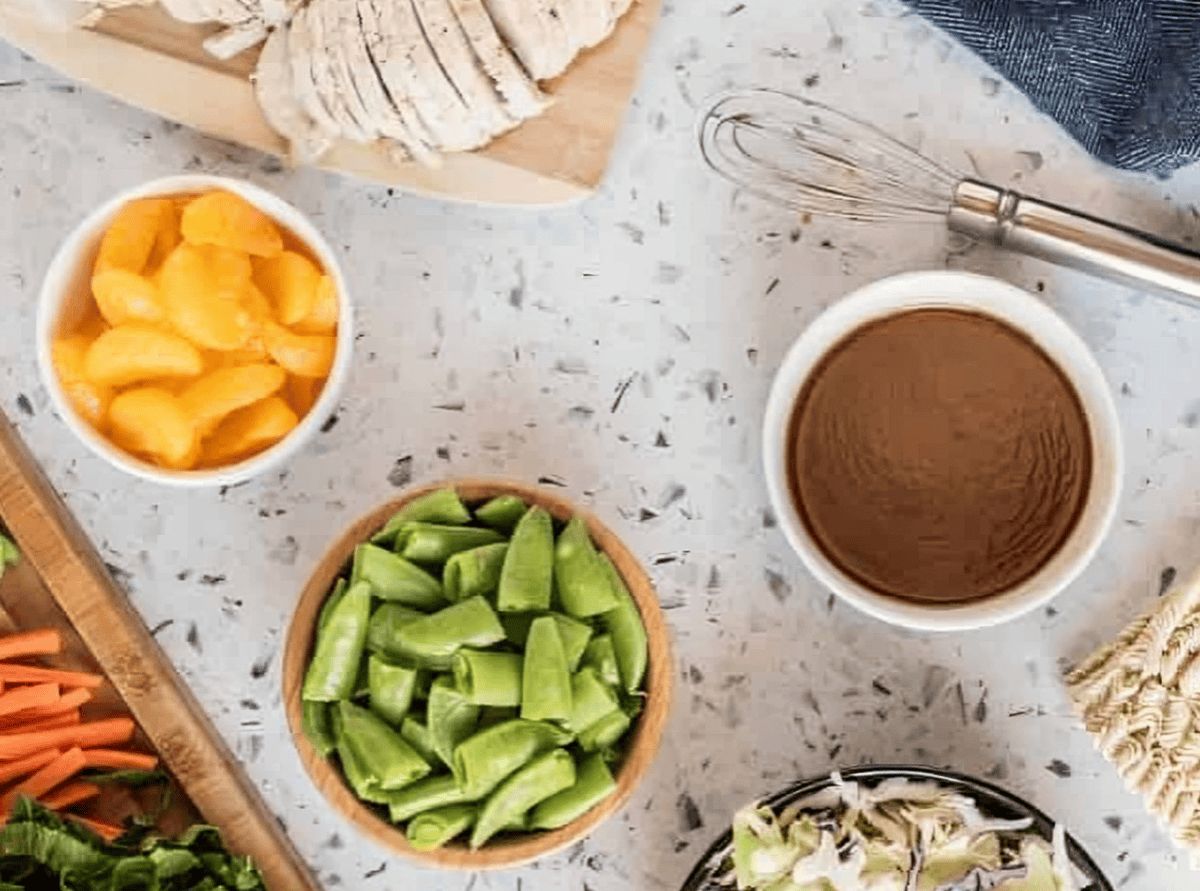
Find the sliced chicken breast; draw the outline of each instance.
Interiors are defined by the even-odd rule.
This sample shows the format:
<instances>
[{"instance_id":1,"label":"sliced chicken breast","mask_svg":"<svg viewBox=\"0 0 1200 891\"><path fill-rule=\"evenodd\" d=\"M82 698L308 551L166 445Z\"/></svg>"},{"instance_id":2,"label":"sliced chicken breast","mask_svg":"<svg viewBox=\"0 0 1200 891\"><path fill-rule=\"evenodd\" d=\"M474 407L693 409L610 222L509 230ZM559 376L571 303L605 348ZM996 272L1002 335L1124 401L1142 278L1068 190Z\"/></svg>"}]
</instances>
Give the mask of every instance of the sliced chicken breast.
<instances>
[{"instance_id":1,"label":"sliced chicken breast","mask_svg":"<svg viewBox=\"0 0 1200 891\"><path fill-rule=\"evenodd\" d=\"M519 120L539 115L551 102L515 58L499 34L482 0L449 0L452 9L473 50L474 55L480 67L494 84L509 114Z\"/></svg>"},{"instance_id":2,"label":"sliced chicken breast","mask_svg":"<svg viewBox=\"0 0 1200 891\"><path fill-rule=\"evenodd\" d=\"M293 159L299 163L312 163L321 157L331 146L333 140L321 130L301 106L293 80L291 63L289 59L288 30L286 26L272 30L264 45L252 78L260 106L269 124L288 141Z\"/></svg>"},{"instance_id":3,"label":"sliced chicken breast","mask_svg":"<svg viewBox=\"0 0 1200 891\"><path fill-rule=\"evenodd\" d=\"M288 52L296 95L304 111L315 123L325 136L336 139L341 133L341 128L326 105L317 86L314 74L314 43L307 16L300 10L290 21L288 35Z\"/></svg>"},{"instance_id":4,"label":"sliced chicken breast","mask_svg":"<svg viewBox=\"0 0 1200 891\"><path fill-rule=\"evenodd\" d=\"M326 16L336 15L336 0L314 0L300 14L307 22L314 40L313 71L318 93L337 124L342 135L356 142L367 143L374 139L374 135L366 130L352 109L348 77L339 54L341 43L335 27L327 28Z\"/></svg>"},{"instance_id":5,"label":"sliced chicken breast","mask_svg":"<svg viewBox=\"0 0 1200 891\"><path fill-rule=\"evenodd\" d=\"M202 46L213 57L224 60L232 57L261 43L267 38L268 30L264 21L260 19L251 19L235 25L231 25L205 39Z\"/></svg>"},{"instance_id":6,"label":"sliced chicken breast","mask_svg":"<svg viewBox=\"0 0 1200 891\"><path fill-rule=\"evenodd\" d=\"M463 31L460 27L448 0L413 0L421 26L444 72L471 116L493 136L515 125L517 121L509 115L491 81L482 72Z\"/></svg>"},{"instance_id":7,"label":"sliced chicken breast","mask_svg":"<svg viewBox=\"0 0 1200 891\"><path fill-rule=\"evenodd\" d=\"M360 32L367 55L376 74L381 91L391 106L412 132L419 145L424 145L434 149L439 145L439 141L426 123L407 88L393 92L382 67L388 61L386 41L379 10L375 0L357 0L357 8L360 24ZM408 87L406 81L402 86Z\"/></svg>"},{"instance_id":8,"label":"sliced chicken breast","mask_svg":"<svg viewBox=\"0 0 1200 891\"><path fill-rule=\"evenodd\" d=\"M555 58L559 53L556 47L565 42L565 30L557 20L551 17L545 5L545 0L482 0L496 28L530 76L536 80L546 79L556 73L553 69Z\"/></svg>"}]
</instances>

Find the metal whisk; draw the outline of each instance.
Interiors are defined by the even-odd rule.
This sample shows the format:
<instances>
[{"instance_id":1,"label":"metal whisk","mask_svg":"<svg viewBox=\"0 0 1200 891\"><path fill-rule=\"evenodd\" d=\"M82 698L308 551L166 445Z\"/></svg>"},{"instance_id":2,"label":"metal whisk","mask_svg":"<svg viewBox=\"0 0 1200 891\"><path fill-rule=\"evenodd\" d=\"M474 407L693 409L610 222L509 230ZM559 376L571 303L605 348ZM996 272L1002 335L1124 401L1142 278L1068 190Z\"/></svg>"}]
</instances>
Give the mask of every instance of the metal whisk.
<instances>
[{"instance_id":1,"label":"metal whisk","mask_svg":"<svg viewBox=\"0 0 1200 891\"><path fill-rule=\"evenodd\" d=\"M875 127L822 104L782 92L757 88L724 96L704 117L700 131L701 151L710 167L748 192L797 211L867 222L942 216L953 231L1018 252L1138 288L1152 290L1200 308L1200 254L1139 231L952 173Z\"/></svg>"}]
</instances>

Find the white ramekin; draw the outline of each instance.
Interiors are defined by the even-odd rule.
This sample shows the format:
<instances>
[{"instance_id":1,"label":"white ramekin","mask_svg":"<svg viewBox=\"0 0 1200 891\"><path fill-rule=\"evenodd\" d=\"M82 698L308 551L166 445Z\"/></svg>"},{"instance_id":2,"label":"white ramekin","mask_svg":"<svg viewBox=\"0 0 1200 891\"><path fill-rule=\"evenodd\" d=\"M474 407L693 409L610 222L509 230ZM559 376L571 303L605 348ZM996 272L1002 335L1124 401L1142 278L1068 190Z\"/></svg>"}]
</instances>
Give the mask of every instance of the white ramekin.
<instances>
[{"instance_id":1,"label":"white ramekin","mask_svg":"<svg viewBox=\"0 0 1200 891\"><path fill-rule=\"evenodd\" d=\"M284 462L311 440L335 406L348 374L353 348L352 310L341 265L329 244L304 214L277 196L245 181L211 175L179 175L151 181L118 194L92 213L69 234L50 263L40 291L36 325L37 360L41 376L56 411L70 429L94 453L133 476L167 485L195 487L228 485L246 480ZM125 203L142 198L212 191L230 191L247 200L294 234L311 250L326 273L334 279L340 304L337 348L330 374L315 404L290 433L271 447L239 463L215 469L171 470L146 462L114 446L79 415L69 401L51 361L51 344L61 329L76 321L90 295L91 272L103 233Z\"/></svg>"},{"instance_id":2,"label":"white ramekin","mask_svg":"<svg viewBox=\"0 0 1200 891\"><path fill-rule=\"evenodd\" d=\"M1123 468L1120 426L1108 383L1086 344L1055 312L1029 293L997 279L969 273L936 271L902 274L867 285L843 299L819 316L796 340L776 374L768 400L764 423L764 464L769 496L786 538L812 574L841 598L877 619L921 631L958 631L984 627L1007 621L1045 604L1077 577L1098 550L1113 519L1119 499ZM1016 587L995 596L957 604L918 603L889 596L863 586L830 561L812 539L789 493L787 465L789 426L795 403L814 367L835 344L866 323L907 310L935 307L971 310L996 318L1028 336L1054 361L1071 382L1083 406L1091 436L1092 475L1081 517L1063 545L1037 573Z\"/></svg>"}]
</instances>

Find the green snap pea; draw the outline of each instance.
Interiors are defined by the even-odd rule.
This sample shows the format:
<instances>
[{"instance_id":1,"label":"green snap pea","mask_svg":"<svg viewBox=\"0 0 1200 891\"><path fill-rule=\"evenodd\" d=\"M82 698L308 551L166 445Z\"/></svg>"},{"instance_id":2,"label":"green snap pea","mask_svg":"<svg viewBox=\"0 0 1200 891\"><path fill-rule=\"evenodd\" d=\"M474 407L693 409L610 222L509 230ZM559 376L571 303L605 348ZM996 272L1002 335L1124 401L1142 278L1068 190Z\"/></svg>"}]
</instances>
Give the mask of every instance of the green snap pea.
<instances>
[{"instance_id":1,"label":"green snap pea","mask_svg":"<svg viewBox=\"0 0 1200 891\"><path fill-rule=\"evenodd\" d=\"M453 776L448 773L425 777L398 790L387 793L387 802L389 809L389 815L392 822L402 822L422 812L452 804L468 803L474 800L457 783Z\"/></svg>"},{"instance_id":2,"label":"green snap pea","mask_svg":"<svg viewBox=\"0 0 1200 891\"><path fill-rule=\"evenodd\" d=\"M616 607L618 603L590 537L586 524L579 516L574 516L560 535L555 546L554 573L560 600L566 613L577 618L584 618L604 613Z\"/></svg>"},{"instance_id":3,"label":"green snap pea","mask_svg":"<svg viewBox=\"0 0 1200 891\"><path fill-rule=\"evenodd\" d=\"M345 578L339 577L336 581L330 593L323 604L319 613L317 625L318 630L324 629L327 625L331 614L335 606L339 603L348 587L348 582Z\"/></svg>"},{"instance_id":4,"label":"green snap pea","mask_svg":"<svg viewBox=\"0 0 1200 891\"><path fill-rule=\"evenodd\" d=\"M403 625L398 629L396 641L403 652L429 658L450 658L461 647L485 647L505 639L504 631L495 613L484 597L476 596L447 607L437 612Z\"/></svg>"},{"instance_id":5,"label":"green snap pea","mask_svg":"<svg viewBox=\"0 0 1200 891\"><path fill-rule=\"evenodd\" d=\"M446 525L461 525L470 522L470 513L462 503L455 490L448 488L436 491L411 501L389 519L385 525L372 539L373 543L387 546L391 544L402 526L411 522L425 522Z\"/></svg>"},{"instance_id":6,"label":"green snap pea","mask_svg":"<svg viewBox=\"0 0 1200 891\"><path fill-rule=\"evenodd\" d=\"M499 831L504 832L522 832L530 829L530 811L514 815L503 825Z\"/></svg>"},{"instance_id":7,"label":"green snap pea","mask_svg":"<svg viewBox=\"0 0 1200 891\"><path fill-rule=\"evenodd\" d=\"M426 720L432 747L442 761L448 766L453 766L456 747L475 731L480 713L480 707L471 702L458 691L451 677L443 675L435 679L429 695Z\"/></svg>"},{"instance_id":8,"label":"green snap pea","mask_svg":"<svg viewBox=\"0 0 1200 891\"><path fill-rule=\"evenodd\" d=\"M343 729L339 710L335 707L330 707L330 718L334 728L337 750L346 779L354 793L362 800L381 804L386 802L386 797L380 786L377 778L373 776L348 742Z\"/></svg>"},{"instance_id":9,"label":"green snap pea","mask_svg":"<svg viewBox=\"0 0 1200 891\"><path fill-rule=\"evenodd\" d=\"M553 575L553 529L550 515L541 507L533 507L526 512L515 528L503 566L498 591L498 609L503 612L545 611L550 607Z\"/></svg>"},{"instance_id":10,"label":"green snap pea","mask_svg":"<svg viewBox=\"0 0 1200 891\"><path fill-rule=\"evenodd\" d=\"M581 660L581 666L593 668L601 680L613 687L622 687L622 682L616 659L611 635L603 634L595 637L588 643Z\"/></svg>"},{"instance_id":11,"label":"green snap pea","mask_svg":"<svg viewBox=\"0 0 1200 891\"><path fill-rule=\"evenodd\" d=\"M523 667L521 698L521 717L532 720L566 720L570 717L572 708L570 671L556 623L551 616L536 618L531 625L526 645Z\"/></svg>"},{"instance_id":12,"label":"green snap pea","mask_svg":"<svg viewBox=\"0 0 1200 891\"><path fill-rule=\"evenodd\" d=\"M570 730L578 734L590 727L602 718L619 709L620 705L616 695L598 676L593 668L583 668L572 676L572 712L565 726Z\"/></svg>"},{"instance_id":13,"label":"green snap pea","mask_svg":"<svg viewBox=\"0 0 1200 891\"><path fill-rule=\"evenodd\" d=\"M565 749L556 749L538 757L506 779L485 802L479 812L470 840L471 848L478 848L515 816L523 813L542 801L573 785L576 779L575 763Z\"/></svg>"},{"instance_id":14,"label":"green snap pea","mask_svg":"<svg viewBox=\"0 0 1200 891\"><path fill-rule=\"evenodd\" d=\"M370 652L382 655L392 661L403 664L410 662L421 667L444 670L450 667L449 660L428 660L416 658L416 654L406 650L401 642L399 632L402 627L418 619L424 618L425 614L397 603L384 603L373 612L369 622L365 646Z\"/></svg>"},{"instance_id":15,"label":"green snap pea","mask_svg":"<svg viewBox=\"0 0 1200 891\"><path fill-rule=\"evenodd\" d=\"M342 700L337 707L340 713L342 733L350 749L371 777L376 780L381 790L385 791L397 789L428 774L431 768L394 729L371 711Z\"/></svg>"},{"instance_id":16,"label":"green snap pea","mask_svg":"<svg viewBox=\"0 0 1200 891\"><path fill-rule=\"evenodd\" d=\"M573 738L571 734L549 723L516 719L482 730L461 743L454 752L452 770L461 787L472 794L481 796L487 794L508 776L540 753L569 743Z\"/></svg>"},{"instance_id":17,"label":"green snap pea","mask_svg":"<svg viewBox=\"0 0 1200 891\"><path fill-rule=\"evenodd\" d=\"M406 833L409 843L414 849L424 851L436 849L467 830L476 820L478 807L468 804L453 804L417 815L409 822Z\"/></svg>"},{"instance_id":18,"label":"green snap pea","mask_svg":"<svg viewBox=\"0 0 1200 891\"><path fill-rule=\"evenodd\" d=\"M460 649L454 657L454 676L458 689L475 704L490 706L518 706L521 699L523 658L521 654Z\"/></svg>"},{"instance_id":19,"label":"green snap pea","mask_svg":"<svg viewBox=\"0 0 1200 891\"><path fill-rule=\"evenodd\" d=\"M376 655L372 655L367 659L368 671L368 689L371 709L392 725L400 726L411 706L418 673L417 669L393 664L388 662Z\"/></svg>"},{"instance_id":20,"label":"green snap pea","mask_svg":"<svg viewBox=\"0 0 1200 891\"><path fill-rule=\"evenodd\" d=\"M325 628L318 631L314 654L308 667L302 692L302 698L311 701L333 701L349 697L353 692L368 627L371 594L369 585L361 583L351 586L331 612Z\"/></svg>"},{"instance_id":21,"label":"green snap pea","mask_svg":"<svg viewBox=\"0 0 1200 891\"><path fill-rule=\"evenodd\" d=\"M478 520L488 526L510 535L528 509L527 505L517 496L505 494L495 497L476 510L475 514Z\"/></svg>"},{"instance_id":22,"label":"green snap pea","mask_svg":"<svg viewBox=\"0 0 1200 891\"><path fill-rule=\"evenodd\" d=\"M601 553L600 557L618 601L617 607L602 616L602 621L612 639L614 652L626 693L632 693L639 689L645 674L648 659L646 631L638 608L619 573L606 555Z\"/></svg>"},{"instance_id":23,"label":"green snap pea","mask_svg":"<svg viewBox=\"0 0 1200 891\"><path fill-rule=\"evenodd\" d=\"M546 612L542 613L511 613L501 614L500 619L508 640L522 648L526 646L530 627L534 619L544 616L551 616L556 622L570 671L574 671L579 665L589 641L594 632L591 626L586 623L557 612Z\"/></svg>"},{"instance_id":24,"label":"green snap pea","mask_svg":"<svg viewBox=\"0 0 1200 891\"><path fill-rule=\"evenodd\" d=\"M396 537L394 550L405 559L419 563L442 564L455 554L490 544L503 542L503 538L496 530L463 526L446 526L422 523L409 523L402 527Z\"/></svg>"},{"instance_id":25,"label":"green snap pea","mask_svg":"<svg viewBox=\"0 0 1200 891\"><path fill-rule=\"evenodd\" d=\"M317 752L323 757L327 757L336 749L336 743L329 720L329 706L328 702L302 701L302 731Z\"/></svg>"},{"instance_id":26,"label":"green snap pea","mask_svg":"<svg viewBox=\"0 0 1200 891\"><path fill-rule=\"evenodd\" d=\"M432 744L432 739L425 723L411 715L407 715L403 720L400 727L400 734L427 763L434 764L440 760Z\"/></svg>"},{"instance_id":27,"label":"green snap pea","mask_svg":"<svg viewBox=\"0 0 1200 891\"><path fill-rule=\"evenodd\" d=\"M614 792L618 787L602 756L595 754L584 759L577 767L576 781L572 786L544 800L535 806L530 814L529 824L531 829L555 829L568 824L582 816Z\"/></svg>"},{"instance_id":28,"label":"green snap pea","mask_svg":"<svg viewBox=\"0 0 1200 891\"><path fill-rule=\"evenodd\" d=\"M500 542L457 553L448 559L443 570L443 589L450 602L457 602L473 596L493 594L497 590L504 561L508 548L507 542Z\"/></svg>"},{"instance_id":29,"label":"green snap pea","mask_svg":"<svg viewBox=\"0 0 1200 891\"><path fill-rule=\"evenodd\" d=\"M370 690L369 683L369 668L368 661L365 659L360 662L352 692L348 698L352 700L357 700L369 697Z\"/></svg>"},{"instance_id":30,"label":"green snap pea","mask_svg":"<svg viewBox=\"0 0 1200 891\"><path fill-rule=\"evenodd\" d=\"M371 583L374 596L386 601L393 601L424 611L435 610L445 605L446 601L441 582L434 576L400 556L373 544L361 544L355 550L354 569L357 579Z\"/></svg>"},{"instance_id":31,"label":"green snap pea","mask_svg":"<svg viewBox=\"0 0 1200 891\"><path fill-rule=\"evenodd\" d=\"M631 721L628 715L623 711L617 710L600 719L579 734L578 742L581 749L585 752L596 752L608 749L616 743L630 727Z\"/></svg>"}]
</instances>

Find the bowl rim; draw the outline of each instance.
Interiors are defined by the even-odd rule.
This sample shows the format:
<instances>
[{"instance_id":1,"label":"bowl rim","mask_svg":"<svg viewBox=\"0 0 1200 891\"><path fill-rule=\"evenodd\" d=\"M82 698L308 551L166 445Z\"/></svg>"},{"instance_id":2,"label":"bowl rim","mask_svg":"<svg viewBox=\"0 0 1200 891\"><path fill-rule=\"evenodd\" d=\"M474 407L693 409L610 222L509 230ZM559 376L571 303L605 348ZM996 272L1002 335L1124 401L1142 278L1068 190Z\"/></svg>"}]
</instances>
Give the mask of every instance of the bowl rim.
<instances>
[{"instance_id":1,"label":"bowl rim","mask_svg":"<svg viewBox=\"0 0 1200 891\"><path fill-rule=\"evenodd\" d=\"M302 211L281 197L246 180L210 174L182 174L158 178L118 192L88 214L62 241L49 264L39 289L36 319L36 358L40 376L58 415L91 452L114 466L144 480L179 487L214 487L244 482L267 471L294 455L310 441L335 408L350 372L353 349L353 312L343 268L329 242ZM318 257L325 273L333 277L339 300L338 334L333 364L320 396L296 427L271 447L237 464L202 470L171 470L146 462L116 447L79 415L70 402L54 368L50 349L64 308L72 296L69 289L81 273L81 265L91 261L104 230L123 206L138 199L217 190L229 191L244 198L294 234Z\"/></svg>"},{"instance_id":2,"label":"bowl rim","mask_svg":"<svg viewBox=\"0 0 1200 891\"><path fill-rule=\"evenodd\" d=\"M862 765L837 771L847 781L902 779L933 781L974 797L977 806L996 805L1031 818L1039 835L1049 842L1055 821L1040 809L1016 794L987 781L954 771L916 765ZM681 891L709 891L709 883L725 858L732 843L732 830L728 829L705 850L681 885ZM757 802L776 811L833 785L833 778L831 774L799 780ZM1065 839L1068 854L1073 864L1090 879L1086 891L1113 891L1112 885L1085 848L1068 832Z\"/></svg>"},{"instance_id":3,"label":"bowl rim","mask_svg":"<svg viewBox=\"0 0 1200 891\"><path fill-rule=\"evenodd\" d=\"M1120 497L1124 464L1121 430L1111 390L1090 349L1061 316L1033 295L1016 286L993 277L970 273L941 270L905 273L872 282L850 293L819 315L794 341L773 379L764 416L762 452L768 495L786 539L815 578L852 606L884 622L918 631L968 631L1004 623L1048 603L1080 574L1098 551L1113 521ZM1068 538L1045 565L1015 588L988 598L947 605L902 600L867 588L835 565L812 540L791 498L786 473L787 440L793 406L808 377L824 355L845 336L868 322L913 309L939 307L966 310L988 315L1025 334L1048 355L1072 384L1087 418L1092 448L1092 478L1083 510Z\"/></svg>"},{"instance_id":4,"label":"bowl rim","mask_svg":"<svg viewBox=\"0 0 1200 891\"><path fill-rule=\"evenodd\" d=\"M326 549L301 591L288 626L281 675L283 698L291 737L307 773L324 798L354 826L391 851L421 866L452 870L492 870L513 868L554 853L582 839L625 805L644 778L661 745L672 696L673 661L669 634L652 582L637 558L593 512L544 487L510 479L486 477L458 477L412 487L367 512L343 531ZM341 572L355 545L368 539L400 507L423 495L452 486L468 504L510 493L548 510L557 520L566 520L576 513L583 518L597 547L607 553L625 581L639 609L647 632L649 661L644 685L647 695L645 707L634 724L627 754L616 776L617 790L578 819L556 830L529 833L488 843L474 852L458 841L432 851L418 851L409 845L402 831L357 798L328 759L319 755L303 733L301 691L317 618L334 578Z\"/></svg>"}]
</instances>

